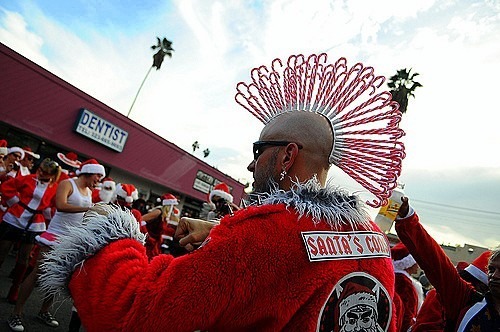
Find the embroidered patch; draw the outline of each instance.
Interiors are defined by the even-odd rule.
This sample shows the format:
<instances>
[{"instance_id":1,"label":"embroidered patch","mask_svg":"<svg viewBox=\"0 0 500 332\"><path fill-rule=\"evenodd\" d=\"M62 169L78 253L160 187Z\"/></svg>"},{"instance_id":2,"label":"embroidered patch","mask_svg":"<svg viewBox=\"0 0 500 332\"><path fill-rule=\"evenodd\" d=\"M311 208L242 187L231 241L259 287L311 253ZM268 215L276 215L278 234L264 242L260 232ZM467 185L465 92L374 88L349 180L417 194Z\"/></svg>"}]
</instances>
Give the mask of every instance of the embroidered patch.
<instances>
[{"instance_id":1,"label":"embroidered patch","mask_svg":"<svg viewBox=\"0 0 500 332\"><path fill-rule=\"evenodd\" d=\"M357 331L370 332L377 332L388 331L392 315L392 305L386 289L375 277L363 272L354 272L343 277L334 287L323 307L319 315L317 329L318 332L328 331L339 332Z\"/></svg>"},{"instance_id":2,"label":"embroidered patch","mask_svg":"<svg viewBox=\"0 0 500 332\"><path fill-rule=\"evenodd\" d=\"M381 233L368 231L356 232L343 232L321 231L315 232L301 232L308 256L310 261L336 260L341 259L356 259L380 257L390 257L390 246L385 236Z\"/></svg>"}]
</instances>

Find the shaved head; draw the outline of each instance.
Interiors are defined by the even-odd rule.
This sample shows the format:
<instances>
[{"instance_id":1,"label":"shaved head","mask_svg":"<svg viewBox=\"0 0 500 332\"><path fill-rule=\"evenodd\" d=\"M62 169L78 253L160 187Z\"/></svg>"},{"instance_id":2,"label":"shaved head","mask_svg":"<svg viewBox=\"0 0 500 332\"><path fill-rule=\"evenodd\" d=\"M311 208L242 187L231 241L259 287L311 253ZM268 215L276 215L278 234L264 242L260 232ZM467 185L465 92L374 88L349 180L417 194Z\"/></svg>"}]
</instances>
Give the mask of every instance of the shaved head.
<instances>
[{"instance_id":1,"label":"shaved head","mask_svg":"<svg viewBox=\"0 0 500 332\"><path fill-rule=\"evenodd\" d=\"M254 189L258 192L267 192L273 183L278 184L281 189L287 190L292 186L294 181L304 182L315 176L324 185L326 181L328 171L330 166L329 159L333 144L333 134L329 120L321 114L305 111L284 112L270 120L261 132L259 141L284 141L290 144L278 146L269 145L258 159L251 162L248 168L254 175Z\"/></svg>"},{"instance_id":2,"label":"shaved head","mask_svg":"<svg viewBox=\"0 0 500 332\"><path fill-rule=\"evenodd\" d=\"M261 140L283 140L300 143L303 147L303 151L311 163L315 163L317 167L323 167L328 168L329 164L328 160L333 144L333 133L328 119L324 116L318 113L303 111L285 112L274 118L266 125L261 134Z\"/></svg>"}]
</instances>

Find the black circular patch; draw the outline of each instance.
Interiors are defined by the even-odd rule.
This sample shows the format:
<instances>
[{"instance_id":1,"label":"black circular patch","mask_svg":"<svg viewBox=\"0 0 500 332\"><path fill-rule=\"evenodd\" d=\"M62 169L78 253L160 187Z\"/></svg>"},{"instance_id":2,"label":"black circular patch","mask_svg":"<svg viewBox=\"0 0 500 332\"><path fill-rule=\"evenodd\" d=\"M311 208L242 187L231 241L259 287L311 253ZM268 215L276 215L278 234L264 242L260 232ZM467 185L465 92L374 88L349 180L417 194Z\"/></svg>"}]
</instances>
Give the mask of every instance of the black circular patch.
<instances>
[{"instance_id":1,"label":"black circular patch","mask_svg":"<svg viewBox=\"0 0 500 332\"><path fill-rule=\"evenodd\" d=\"M387 291L383 285L375 278L367 273L360 272L356 272L345 276L335 285L320 313L317 331L350 332L350 331L377 332L387 331L389 327L392 314L392 305Z\"/></svg>"}]
</instances>

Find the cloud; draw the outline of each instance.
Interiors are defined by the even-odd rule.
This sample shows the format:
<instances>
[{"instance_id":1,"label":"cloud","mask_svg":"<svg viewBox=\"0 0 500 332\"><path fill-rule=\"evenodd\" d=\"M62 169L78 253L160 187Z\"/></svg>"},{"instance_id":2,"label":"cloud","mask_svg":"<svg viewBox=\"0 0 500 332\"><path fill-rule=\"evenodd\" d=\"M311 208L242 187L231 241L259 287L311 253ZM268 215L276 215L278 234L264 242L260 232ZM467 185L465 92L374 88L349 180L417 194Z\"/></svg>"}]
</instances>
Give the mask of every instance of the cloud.
<instances>
[{"instance_id":1,"label":"cloud","mask_svg":"<svg viewBox=\"0 0 500 332\"><path fill-rule=\"evenodd\" d=\"M1 16L0 17L1 22L0 27L0 40L6 45L15 50L23 50L23 55L42 66L46 66L48 64L48 60L42 53L41 49L43 45L43 40L41 36L29 30L28 25L23 16L18 13L6 10L0 7Z\"/></svg>"}]
</instances>

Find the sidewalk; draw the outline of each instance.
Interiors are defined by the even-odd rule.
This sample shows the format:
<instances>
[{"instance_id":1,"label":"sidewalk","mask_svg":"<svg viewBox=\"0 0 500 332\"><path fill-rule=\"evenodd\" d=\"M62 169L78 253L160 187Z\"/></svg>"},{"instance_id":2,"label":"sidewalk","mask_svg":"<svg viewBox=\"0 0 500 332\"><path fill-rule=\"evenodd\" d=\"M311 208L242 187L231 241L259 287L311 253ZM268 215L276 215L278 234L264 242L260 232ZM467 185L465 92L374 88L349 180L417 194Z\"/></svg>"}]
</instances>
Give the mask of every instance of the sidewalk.
<instances>
[{"instance_id":1,"label":"sidewalk","mask_svg":"<svg viewBox=\"0 0 500 332\"><path fill-rule=\"evenodd\" d=\"M61 302L60 298L53 306L51 311L59 322L60 326L56 328L50 327L39 321L36 317L42 302L42 298L40 293L36 287L25 306L24 312L23 323L25 328L25 332L44 332L67 331L71 315L72 301L67 301ZM7 320L14 307L14 305L8 303L6 297L12 281L8 276L15 263L15 258L10 253L0 269L0 331L11 331L7 324ZM85 331L82 327L80 331Z\"/></svg>"}]
</instances>

